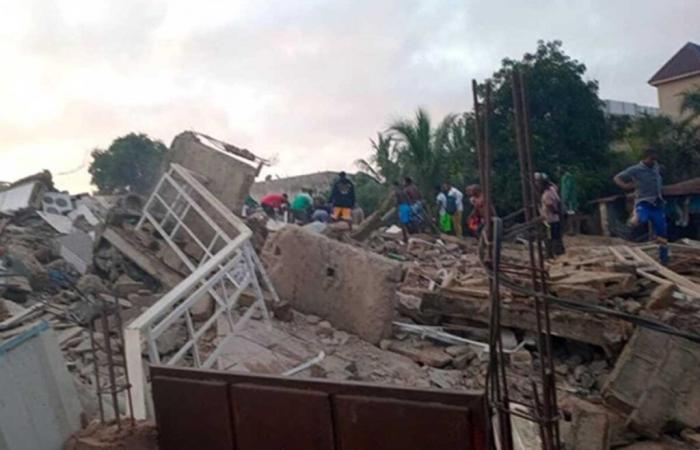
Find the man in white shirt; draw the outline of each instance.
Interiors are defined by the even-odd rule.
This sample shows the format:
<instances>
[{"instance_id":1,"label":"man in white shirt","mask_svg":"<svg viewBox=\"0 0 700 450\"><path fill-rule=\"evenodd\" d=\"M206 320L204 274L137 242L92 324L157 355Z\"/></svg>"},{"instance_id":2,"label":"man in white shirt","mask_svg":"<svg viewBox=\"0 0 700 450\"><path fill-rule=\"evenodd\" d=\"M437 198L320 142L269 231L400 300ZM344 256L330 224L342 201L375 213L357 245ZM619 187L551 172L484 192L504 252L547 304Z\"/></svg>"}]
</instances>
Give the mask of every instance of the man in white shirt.
<instances>
[{"instance_id":1,"label":"man in white shirt","mask_svg":"<svg viewBox=\"0 0 700 450\"><path fill-rule=\"evenodd\" d=\"M442 190L445 194L447 198L446 203L446 213L452 217L452 222L456 237L463 237L462 226L462 218L464 206L463 203L463 193L448 183L443 183Z\"/></svg>"},{"instance_id":2,"label":"man in white shirt","mask_svg":"<svg viewBox=\"0 0 700 450\"><path fill-rule=\"evenodd\" d=\"M436 189L438 193L436 198L436 202L438 207L438 226L441 232L448 234L452 232L452 219L451 215L447 214L446 210L447 206L447 196L440 185L436 185Z\"/></svg>"}]
</instances>

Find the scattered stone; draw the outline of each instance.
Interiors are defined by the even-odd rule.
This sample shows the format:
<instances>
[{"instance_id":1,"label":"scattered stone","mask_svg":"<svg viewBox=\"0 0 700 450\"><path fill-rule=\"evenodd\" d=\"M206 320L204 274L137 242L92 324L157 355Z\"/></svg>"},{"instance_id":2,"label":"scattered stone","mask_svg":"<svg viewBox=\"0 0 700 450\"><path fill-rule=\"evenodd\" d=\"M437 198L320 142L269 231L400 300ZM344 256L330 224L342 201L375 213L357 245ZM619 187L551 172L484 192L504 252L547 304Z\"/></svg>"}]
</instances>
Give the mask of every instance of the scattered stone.
<instances>
[{"instance_id":1,"label":"scattered stone","mask_svg":"<svg viewBox=\"0 0 700 450\"><path fill-rule=\"evenodd\" d=\"M452 357L449 355L439 347L433 346L428 346L420 348L409 342L391 341L388 348L389 350L408 357L418 363L429 366L439 368L445 367L452 362Z\"/></svg>"},{"instance_id":2,"label":"scattered stone","mask_svg":"<svg viewBox=\"0 0 700 450\"><path fill-rule=\"evenodd\" d=\"M313 315L306 315L305 318L306 322L313 325L318 324L320 321L321 323L321 318L317 316Z\"/></svg>"},{"instance_id":3,"label":"scattered stone","mask_svg":"<svg viewBox=\"0 0 700 450\"><path fill-rule=\"evenodd\" d=\"M687 443L691 445L695 448L700 448L700 432L690 429L686 429L681 432L681 438Z\"/></svg>"},{"instance_id":4,"label":"scattered stone","mask_svg":"<svg viewBox=\"0 0 700 450\"><path fill-rule=\"evenodd\" d=\"M445 352L451 356L456 357L471 353L473 353L473 351L469 345L452 345L454 346L449 346L444 349Z\"/></svg>"},{"instance_id":5,"label":"scattered stone","mask_svg":"<svg viewBox=\"0 0 700 450\"><path fill-rule=\"evenodd\" d=\"M651 293L650 298L646 306L647 309L652 310L656 310L666 308L670 306L674 301L673 294L675 291L675 285L669 283L664 284L659 284Z\"/></svg>"},{"instance_id":6,"label":"scattered stone","mask_svg":"<svg viewBox=\"0 0 700 450\"><path fill-rule=\"evenodd\" d=\"M530 367L532 366L533 359L532 354L527 350L523 348L517 351L510 354L510 359L511 363L517 366Z\"/></svg>"},{"instance_id":7,"label":"scattered stone","mask_svg":"<svg viewBox=\"0 0 700 450\"><path fill-rule=\"evenodd\" d=\"M468 353L456 356L452 359L452 366L456 369L463 370L467 368L470 364L476 357L476 353Z\"/></svg>"},{"instance_id":8,"label":"scattered stone","mask_svg":"<svg viewBox=\"0 0 700 450\"><path fill-rule=\"evenodd\" d=\"M140 282L135 281L125 274L123 274L117 280L114 284L114 290L117 295L124 297L126 297L130 294L138 292L144 288L144 284Z\"/></svg>"},{"instance_id":9,"label":"scattered stone","mask_svg":"<svg viewBox=\"0 0 700 450\"><path fill-rule=\"evenodd\" d=\"M279 302L273 303L272 308L273 316L278 320L284 322L291 322L294 317L294 313L292 307L290 303L285 301L281 301Z\"/></svg>"},{"instance_id":10,"label":"scattered stone","mask_svg":"<svg viewBox=\"0 0 700 450\"><path fill-rule=\"evenodd\" d=\"M102 280L97 275L91 274L84 274L80 279L77 284L77 288L86 295L91 294L96 296L102 293L109 293Z\"/></svg>"}]
</instances>

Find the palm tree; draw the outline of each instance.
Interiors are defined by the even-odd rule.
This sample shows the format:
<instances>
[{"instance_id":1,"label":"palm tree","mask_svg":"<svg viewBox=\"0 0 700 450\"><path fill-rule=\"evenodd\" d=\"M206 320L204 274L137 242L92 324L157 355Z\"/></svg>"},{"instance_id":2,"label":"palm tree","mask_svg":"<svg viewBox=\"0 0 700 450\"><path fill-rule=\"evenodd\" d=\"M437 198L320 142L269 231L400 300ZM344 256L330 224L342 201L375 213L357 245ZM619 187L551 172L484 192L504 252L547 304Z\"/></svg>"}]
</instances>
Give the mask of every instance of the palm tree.
<instances>
[{"instance_id":1,"label":"palm tree","mask_svg":"<svg viewBox=\"0 0 700 450\"><path fill-rule=\"evenodd\" d=\"M400 176L401 172L397 159L397 154L396 143L391 136L385 135L381 133L377 133L377 140L370 139L372 146L373 152L369 159L359 159L355 161L356 166L361 170L374 178L381 183L385 183L390 180L394 180Z\"/></svg>"},{"instance_id":2,"label":"palm tree","mask_svg":"<svg viewBox=\"0 0 700 450\"><path fill-rule=\"evenodd\" d=\"M454 121L455 115L448 115L434 131L430 116L424 109L419 108L413 119L402 119L395 121L388 130L397 142L397 159L405 174L413 177L424 192L429 192L435 184L439 183L445 175L443 171L447 157L446 144L451 126Z\"/></svg>"}]
</instances>

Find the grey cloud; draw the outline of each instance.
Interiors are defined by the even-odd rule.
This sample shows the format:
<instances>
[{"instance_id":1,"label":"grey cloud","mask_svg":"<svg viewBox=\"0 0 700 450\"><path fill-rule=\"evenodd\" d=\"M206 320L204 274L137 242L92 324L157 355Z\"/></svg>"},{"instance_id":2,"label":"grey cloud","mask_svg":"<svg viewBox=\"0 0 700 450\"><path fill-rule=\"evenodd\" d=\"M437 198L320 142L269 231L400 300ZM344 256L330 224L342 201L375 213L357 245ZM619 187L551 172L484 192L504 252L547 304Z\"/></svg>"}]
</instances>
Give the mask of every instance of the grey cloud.
<instances>
[{"instance_id":1,"label":"grey cloud","mask_svg":"<svg viewBox=\"0 0 700 450\"><path fill-rule=\"evenodd\" d=\"M110 138L133 129L146 131L168 142L174 134L186 128L197 128L259 152L280 155L280 165L271 170L289 174L321 169L346 167L369 152L368 138L386 127L392 119L410 114L420 105L428 108L437 123L445 113L471 109L468 85L471 78L484 79L498 68L503 57L517 58L535 48L537 39L561 39L568 54L588 65L588 76L599 80L602 97L655 104L655 92L645 82L670 55L688 40L700 41L700 32L696 24L700 6L697 0L594 0L575 2L563 0L505 1L447 0L347 0L259 1L247 5L240 14L163 38L158 33L168 17L168 3L142 0L114 1L107 20L74 28L58 18L55 2L34 0L36 23L21 44L27 52L68 70L72 64L87 67L104 64L114 71L129 76L133 68L164 74L175 90L167 99L146 100L124 110L112 111L115 106L96 98L75 106L96 119L77 124L78 111L32 131L67 139L68 134L96 136L96 145L108 145ZM220 89L228 86L244 88L259 94L262 111L255 112L255 127L235 119L245 116L236 93L227 94ZM11 136L9 143L31 138L0 125L0 137ZM133 85L141 83L140 70L133 70ZM195 5L207 12L206 1Z\"/></svg>"}]
</instances>

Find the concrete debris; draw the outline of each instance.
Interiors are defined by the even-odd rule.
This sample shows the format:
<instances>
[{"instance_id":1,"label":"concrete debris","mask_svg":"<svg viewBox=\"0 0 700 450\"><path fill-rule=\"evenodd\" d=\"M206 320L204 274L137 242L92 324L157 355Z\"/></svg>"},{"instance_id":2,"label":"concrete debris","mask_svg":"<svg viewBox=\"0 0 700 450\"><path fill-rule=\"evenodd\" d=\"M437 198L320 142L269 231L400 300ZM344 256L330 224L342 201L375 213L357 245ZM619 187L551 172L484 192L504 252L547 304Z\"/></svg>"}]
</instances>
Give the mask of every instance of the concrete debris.
<instances>
[{"instance_id":1,"label":"concrete debris","mask_svg":"<svg viewBox=\"0 0 700 450\"><path fill-rule=\"evenodd\" d=\"M684 339L645 329L638 329L620 356L614 369L603 391L606 402L626 415L629 427L642 436L657 437L663 432L675 428L680 431L685 428L700 428L700 387L697 382L700 377L700 344L696 344Z\"/></svg>"},{"instance_id":2,"label":"concrete debris","mask_svg":"<svg viewBox=\"0 0 700 450\"><path fill-rule=\"evenodd\" d=\"M400 265L380 256L311 232L296 226L287 226L267 240L262 259L267 263L270 277L281 299L288 301L298 310L326 318L339 328L356 334L370 342L378 344L380 340L391 334L391 323L394 315L395 293L401 274Z\"/></svg>"},{"instance_id":3,"label":"concrete debris","mask_svg":"<svg viewBox=\"0 0 700 450\"><path fill-rule=\"evenodd\" d=\"M390 195L373 215L350 232L345 224L300 227L270 220L262 213L246 217L255 250L260 253L281 302L266 301L273 316L271 327L257 314L233 335L230 328L256 296L252 288L242 293L238 305L216 321L216 331L201 337L198 358L206 359L218 345L216 369L370 382L438 389L484 389L487 371L490 314L489 280L477 257L476 241L414 233L406 244L398 227L381 227L395 201ZM87 326L105 304L121 307L122 324L111 314L106 333L96 333L95 342L121 348L116 330L144 312L224 244L219 242L206 252L183 230L166 237L148 221L136 231L145 204L141 196L77 196L56 192L46 173L15 182L0 193L0 247L3 251L0 284L0 345L30 330L34 319L42 319L57 332L57 355L62 355L88 418L95 419L97 375L106 375L104 348L93 350ZM700 439L700 344L635 326L618 318L551 307L553 351L566 449L583 450L615 448L656 449L698 447ZM627 313L649 317L690 332L700 329L700 256L693 245L676 245L670 267L659 267L641 247L625 247L578 236L565 255L546 264L552 294ZM231 211L238 212L263 161L251 153L199 133L185 132L174 139L170 159L186 168ZM537 325L531 299L503 287L501 318L512 400L522 405L533 405L531 380L539 369L536 341ZM156 449L153 424L139 423L118 433L113 425L92 425L69 440L70 449L117 448ZM172 324L157 340L161 358L174 354L189 340L190 326L196 328L210 318L214 300L210 295L197 304L203 308ZM527 423L515 424L522 448L531 448L538 438ZM527 251L522 245L505 243L503 258L517 261ZM197 237L204 227L191 213L182 219ZM117 366L115 377L123 383L127 378L122 366ZM530 275L514 268L513 279L524 279ZM122 398L116 406L126 412Z\"/></svg>"},{"instance_id":4,"label":"concrete debris","mask_svg":"<svg viewBox=\"0 0 700 450\"><path fill-rule=\"evenodd\" d=\"M121 430L114 424L109 424L103 425L96 421L92 423L87 427L71 436L66 443L64 447L65 450L121 450L125 449L134 450L158 450L156 425L151 421L140 421L133 424L129 423L124 424Z\"/></svg>"},{"instance_id":5,"label":"concrete debris","mask_svg":"<svg viewBox=\"0 0 700 450\"><path fill-rule=\"evenodd\" d=\"M93 240L89 235L82 231L76 231L56 239L58 246L58 255L73 266L79 272L85 274L92 263L93 257Z\"/></svg>"}]
</instances>

